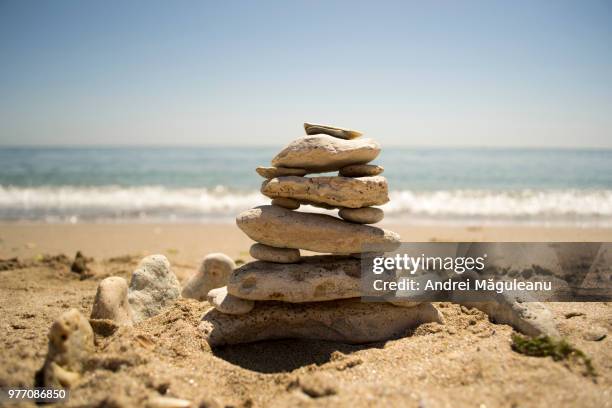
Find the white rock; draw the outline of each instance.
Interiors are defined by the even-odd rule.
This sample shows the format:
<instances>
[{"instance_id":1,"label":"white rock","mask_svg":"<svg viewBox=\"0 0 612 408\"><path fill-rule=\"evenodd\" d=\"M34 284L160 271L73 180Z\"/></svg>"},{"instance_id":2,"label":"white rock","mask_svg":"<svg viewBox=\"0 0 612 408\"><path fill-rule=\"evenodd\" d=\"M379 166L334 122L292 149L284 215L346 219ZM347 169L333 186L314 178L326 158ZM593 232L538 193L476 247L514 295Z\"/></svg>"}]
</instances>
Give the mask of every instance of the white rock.
<instances>
[{"instance_id":1,"label":"white rock","mask_svg":"<svg viewBox=\"0 0 612 408\"><path fill-rule=\"evenodd\" d=\"M396 233L372 226L349 223L328 215L292 211L276 206L260 206L239 214L236 220L238 227L255 241L274 247L303 249L312 251L325 253L348 254L362 252L366 244L371 252L387 252L392 251L400 245L400 237Z\"/></svg>"},{"instance_id":2,"label":"white rock","mask_svg":"<svg viewBox=\"0 0 612 408\"><path fill-rule=\"evenodd\" d=\"M84 365L94 348L94 337L92 329L86 318L76 309L70 309L62 314L52 325L49 332L48 352L41 372L42 386L52 388L72 388L77 384L84 369Z\"/></svg>"},{"instance_id":3,"label":"white rock","mask_svg":"<svg viewBox=\"0 0 612 408\"><path fill-rule=\"evenodd\" d=\"M300 263L289 264L285 265L259 261L248 263L236 269L230 277L228 285L228 292L239 298L255 300L273 300L296 303L322 301L361 297L361 262L350 257L336 256L310 256L304 257Z\"/></svg>"},{"instance_id":4,"label":"white rock","mask_svg":"<svg viewBox=\"0 0 612 408\"><path fill-rule=\"evenodd\" d=\"M346 299L344 300L308 303L258 302L250 313L246 315L231 316L212 309L203 316L200 328L211 347L273 339L298 338L333 341L355 344L383 341L405 335L411 329L428 322L442 322L441 314L428 302L409 309L394 306L387 303L363 302L359 299Z\"/></svg>"},{"instance_id":5,"label":"white rock","mask_svg":"<svg viewBox=\"0 0 612 408\"><path fill-rule=\"evenodd\" d=\"M101 281L98 286L91 314L91 319L103 319L110 320L119 325L132 325L132 314L128 299L128 285L126 279L119 277L108 277Z\"/></svg>"},{"instance_id":6,"label":"white rock","mask_svg":"<svg viewBox=\"0 0 612 408\"><path fill-rule=\"evenodd\" d=\"M263 261L286 264L287 263L294 263L299 262L301 257L299 249L285 248L277 248L262 244L257 243L250 246L250 255L254 258Z\"/></svg>"},{"instance_id":7,"label":"white rock","mask_svg":"<svg viewBox=\"0 0 612 408\"><path fill-rule=\"evenodd\" d=\"M307 135L325 134L342 139L346 139L348 140L357 138L363 135L358 131L343 128L325 125L317 124L304 123L304 128Z\"/></svg>"},{"instance_id":8,"label":"white rock","mask_svg":"<svg viewBox=\"0 0 612 408\"><path fill-rule=\"evenodd\" d=\"M261 193L271 198L290 198L305 203L325 204L334 207L342 207L357 208L384 204L389 201L387 180L382 176L354 178L334 176L328 177L298 177L288 176L266 180L261 187Z\"/></svg>"},{"instance_id":9,"label":"white rock","mask_svg":"<svg viewBox=\"0 0 612 408\"><path fill-rule=\"evenodd\" d=\"M136 270L133 272L128 293L128 298L132 311L133 319L135 323L158 314L173 303L180 295L181 290L180 285L175 275L172 271L169 262L165 256L161 255L152 255L144 258L139 264Z\"/></svg>"},{"instance_id":10,"label":"white rock","mask_svg":"<svg viewBox=\"0 0 612 408\"><path fill-rule=\"evenodd\" d=\"M363 224L372 224L376 223L380 221L384 218L384 214L383 210L379 208L369 207L365 207L363 208L344 208L339 211L338 215L343 219L347 221Z\"/></svg>"},{"instance_id":11,"label":"white rock","mask_svg":"<svg viewBox=\"0 0 612 408\"><path fill-rule=\"evenodd\" d=\"M208 301L218 310L223 313L237 315L249 313L254 308L254 301L238 298L228 293L226 286L214 289L209 292L207 296Z\"/></svg>"},{"instance_id":12,"label":"white rock","mask_svg":"<svg viewBox=\"0 0 612 408\"><path fill-rule=\"evenodd\" d=\"M296 139L272 159L272 165L278 167L305 168L309 173L316 172L334 171L352 164L365 164L375 159L380 152L380 144L370 139L343 140L327 135L318 136L307 136Z\"/></svg>"},{"instance_id":13,"label":"white rock","mask_svg":"<svg viewBox=\"0 0 612 408\"><path fill-rule=\"evenodd\" d=\"M204 258L198 271L190 277L183 288L182 295L185 298L193 298L201 301L206 299L208 292L213 289L225 286L230 274L236 266L233 260L228 256L222 253L211 253Z\"/></svg>"}]
</instances>

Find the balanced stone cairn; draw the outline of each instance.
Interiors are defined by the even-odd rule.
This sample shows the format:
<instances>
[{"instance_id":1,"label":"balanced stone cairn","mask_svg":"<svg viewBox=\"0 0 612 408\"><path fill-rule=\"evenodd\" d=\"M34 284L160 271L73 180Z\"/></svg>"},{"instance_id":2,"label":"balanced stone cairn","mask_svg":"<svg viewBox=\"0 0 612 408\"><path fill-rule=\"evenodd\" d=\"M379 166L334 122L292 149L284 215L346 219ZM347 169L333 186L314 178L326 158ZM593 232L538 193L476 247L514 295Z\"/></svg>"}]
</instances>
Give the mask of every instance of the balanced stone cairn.
<instances>
[{"instance_id":1,"label":"balanced stone cairn","mask_svg":"<svg viewBox=\"0 0 612 408\"><path fill-rule=\"evenodd\" d=\"M304 338L357 343L380 341L404 334L409 329L426 322L441 322L437 310L429 303L410 303L410 309L386 303L366 303L361 301L361 256L364 249L376 253L394 251L401 243L397 233L370 225L381 221L384 216L383 210L375 207L389 202L387 180L382 175L384 168L370 163L380 154L380 145L374 140L361 137L362 133L354 130L304 123L307 136L297 138L272 159L272 167L257 167L256 172L266 179L261 186L261 193L272 200L271 205L262 205L239 214L236 220L238 227L250 238L257 242L250 249L250 255L257 260L233 270L226 286L209 292L208 299L215 307L204 315L201 326L209 345L214 346L282 338ZM296 211L303 205L339 210L338 217L324 214ZM339 172L335 175L306 177L306 175L325 172ZM300 250L316 252L326 255L302 256Z\"/></svg>"}]
</instances>

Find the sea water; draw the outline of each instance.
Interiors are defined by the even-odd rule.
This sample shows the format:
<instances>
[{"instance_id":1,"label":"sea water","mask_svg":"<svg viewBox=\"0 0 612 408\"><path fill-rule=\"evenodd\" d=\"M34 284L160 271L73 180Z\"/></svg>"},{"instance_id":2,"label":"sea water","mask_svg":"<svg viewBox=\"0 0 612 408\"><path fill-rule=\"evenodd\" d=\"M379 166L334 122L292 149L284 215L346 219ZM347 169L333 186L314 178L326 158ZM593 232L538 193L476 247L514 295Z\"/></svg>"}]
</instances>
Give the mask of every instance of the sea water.
<instances>
[{"instance_id":1,"label":"sea water","mask_svg":"<svg viewBox=\"0 0 612 408\"><path fill-rule=\"evenodd\" d=\"M257 191L263 179L253 171L259 165L267 166L279 148L165 147L118 147L114 148L0 148L0 220L62 222L100 221L179 222L231 222L237 213L254 206L270 202ZM400 148L387 146L375 162L385 167L384 175L388 178L391 202L383 206L387 220L411 223L429 223L433 222L479 224L501 223L612 226L612 150L490 149ZM302 208L319 211L311 207Z\"/></svg>"}]
</instances>

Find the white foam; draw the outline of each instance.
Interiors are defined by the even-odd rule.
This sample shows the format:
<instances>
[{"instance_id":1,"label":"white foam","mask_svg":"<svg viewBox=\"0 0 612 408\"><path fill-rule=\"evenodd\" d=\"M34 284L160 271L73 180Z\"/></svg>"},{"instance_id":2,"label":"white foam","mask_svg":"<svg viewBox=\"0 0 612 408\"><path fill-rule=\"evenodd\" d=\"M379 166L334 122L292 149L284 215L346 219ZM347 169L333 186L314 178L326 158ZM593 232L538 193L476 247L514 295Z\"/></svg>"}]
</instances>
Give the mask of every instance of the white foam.
<instances>
[{"instance_id":1,"label":"white foam","mask_svg":"<svg viewBox=\"0 0 612 408\"><path fill-rule=\"evenodd\" d=\"M127 187L113 186L91 187L22 187L0 186L0 220L39 220L73 222L84 220L134 220L151 221L211 220L231 221L240 211L270 202L257 191L238 191L219 186L215 188L170 188L159 186ZM387 219L414 221L425 218L430 219L459 220L463 219L500 220L560 221L574 223L588 223L596 225L612 225L612 190L523 190L519 191L465 190L419 191L404 190L390 193L391 202L382 207L385 211ZM307 207L309 211L323 212L313 207Z\"/></svg>"}]
</instances>

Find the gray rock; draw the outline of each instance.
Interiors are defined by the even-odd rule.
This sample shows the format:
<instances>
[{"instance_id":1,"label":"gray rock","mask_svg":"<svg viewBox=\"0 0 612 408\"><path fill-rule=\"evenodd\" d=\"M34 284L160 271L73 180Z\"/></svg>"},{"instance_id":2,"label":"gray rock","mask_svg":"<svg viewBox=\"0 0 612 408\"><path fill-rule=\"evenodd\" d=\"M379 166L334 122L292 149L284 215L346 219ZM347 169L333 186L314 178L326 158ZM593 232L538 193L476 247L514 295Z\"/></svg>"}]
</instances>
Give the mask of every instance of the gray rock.
<instances>
[{"instance_id":1,"label":"gray rock","mask_svg":"<svg viewBox=\"0 0 612 408\"><path fill-rule=\"evenodd\" d=\"M350 257L324 255L304 257L300 263L289 264L285 265L259 261L248 263L236 269L230 277L228 285L228 292L239 298L255 300L273 300L296 303L334 300L357 297L361 296L361 284L360 280L361 262Z\"/></svg>"},{"instance_id":2,"label":"gray rock","mask_svg":"<svg viewBox=\"0 0 612 408\"><path fill-rule=\"evenodd\" d=\"M408 330L429 322L443 322L440 314L429 302L410 309L397 307L387 303L370 303L362 302L358 299L346 299L335 301L305 303L257 302L254 309L247 315L230 316L212 309L204 314L200 326L208 343L212 347L274 339L299 338L333 341L355 344L383 341L405 335Z\"/></svg>"},{"instance_id":3,"label":"gray rock","mask_svg":"<svg viewBox=\"0 0 612 408\"><path fill-rule=\"evenodd\" d=\"M362 133L358 131L343 128L330 126L326 125L316 124L304 123L304 128L307 135L311 135L324 134L332 136L337 138L350 140L362 136Z\"/></svg>"},{"instance_id":4,"label":"gray rock","mask_svg":"<svg viewBox=\"0 0 612 408\"><path fill-rule=\"evenodd\" d=\"M299 201L288 198L274 198L270 204L275 205L292 210L296 210L300 207L300 203Z\"/></svg>"},{"instance_id":5,"label":"gray rock","mask_svg":"<svg viewBox=\"0 0 612 408\"><path fill-rule=\"evenodd\" d=\"M136 323L160 313L167 307L171 305L180 295L181 290L180 285L175 275L172 271L169 262L165 256L161 255L152 255L144 258L139 264L136 270L133 272L128 293L128 299L132 310L133 320Z\"/></svg>"},{"instance_id":6,"label":"gray rock","mask_svg":"<svg viewBox=\"0 0 612 408\"><path fill-rule=\"evenodd\" d=\"M351 165L344 167L339 170L339 175L347 177L355 177L374 176L382 174L384 170L382 166L370 164L358 164L354 165Z\"/></svg>"},{"instance_id":7,"label":"gray rock","mask_svg":"<svg viewBox=\"0 0 612 408\"><path fill-rule=\"evenodd\" d=\"M299 249L285 248L278 248L258 243L255 243L250 248L250 255L254 258L263 261L286 264L299 262L301 257Z\"/></svg>"},{"instance_id":8,"label":"gray rock","mask_svg":"<svg viewBox=\"0 0 612 408\"><path fill-rule=\"evenodd\" d=\"M334 176L328 177L300 177L288 176L266 180L261 187L261 193L271 198L290 198L305 203L325 204L334 207L358 208L388 203L388 187L386 179L382 176L354 178Z\"/></svg>"},{"instance_id":9,"label":"gray rock","mask_svg":"<svg viewBox=\"0 0 612 408\"><path fill-rule=\"evenodd\" d=\"M273 247L302 249L324 253L349 254L363 251L364 246L368 245L368 250L374 252L391 252L401 244L399 234L376 227L349 223L328 215L292 211L276 206L260 206L239 214L236 220L238 227L253 240Z\"/></svg>"},{"instance_id":10,"label":"gray rock","mask_svg":"<svg viewBox=\"0 0 612 408\"><path fill-rule=\"evenodd\" d=\"M228 314L237 315L249 313L254 308L254 301L239 298L229 294L226 287L220 287L222 288L217 288L210 291L207 296L208 301L218 310L223 313Z\"/></svg>"},{"instance_id":11,"label":"gray rock","mask_svg":"<svg viewBox=\"0 0 612 408\"><path fill-rule=\"evenodd\" d=\"M295 168L277 167L264 167L260 166L255 169L257 173L264 178L269 179L281 176L303 176L307 174L307 171L304 169Z\"/></svg>"},{"instance_id":12,"label":"gray rock","mask_svg":"<svg viewBox=\"0 0 612 408\"><path fill-rule=\"evenodd\" d=\"M272 165L278 167L305 168L309 173L316 172L334 171L352 164L365 164L375 159L380 151L380 144L370 139L343 140L327 135L318 136L307 136L296 139L272 159Z\"/></svg>"},{"instance_id":13,"label":"gray rock","mask_svg":"<svg viewBox=\"0 0 612 408\"><path fill-rule=\"evenodd\" d=\"M99 319L110 320L119 325L132 325L132 313L128 299L128 285L126 279L119 277L108 277L101 281L98 286L91 314L91 319Z\"/></svg>"},{"instance_id":14,"label":"gray rock","mask_svg":"<svg viewBox=\"0 0 612 408\"><path fill-rule=\"evenodd\" d=\"M384 218L384 213L382 209L371 207L366 207L362 208L344 208L339 211L338 215L344 220L356 223L363 224L372 224L376 223L380 221Z\"/></svg>"},{"instance_id":15,"label":"gray rock","mask_svg":"<svg viewBox=\"0 0 612 408\"><path fill-rule=\"evenodd\" d=\"M188 279L183 289L182 294L183 298L193 298L201 301L206 299L208 292L213 289L225 286L230 274L236 266L233 260L228 256L222 253L211 253L204 258L198 271Z\"/></svg>"},{"instance_id":16,"label":"gray rock","mask_svg":"<svg viewBox=\"0 0 612 408\"><path fill-rule=\"evenodd\" d=\"M94 350L94 335L91 327L86 318L76 309L70 309L62 314L51 326L48 336L49 340L47 356L40 372L41 386L52 388L72 388L78 384L86 362Z\"/></svg>"}]
</instances>

